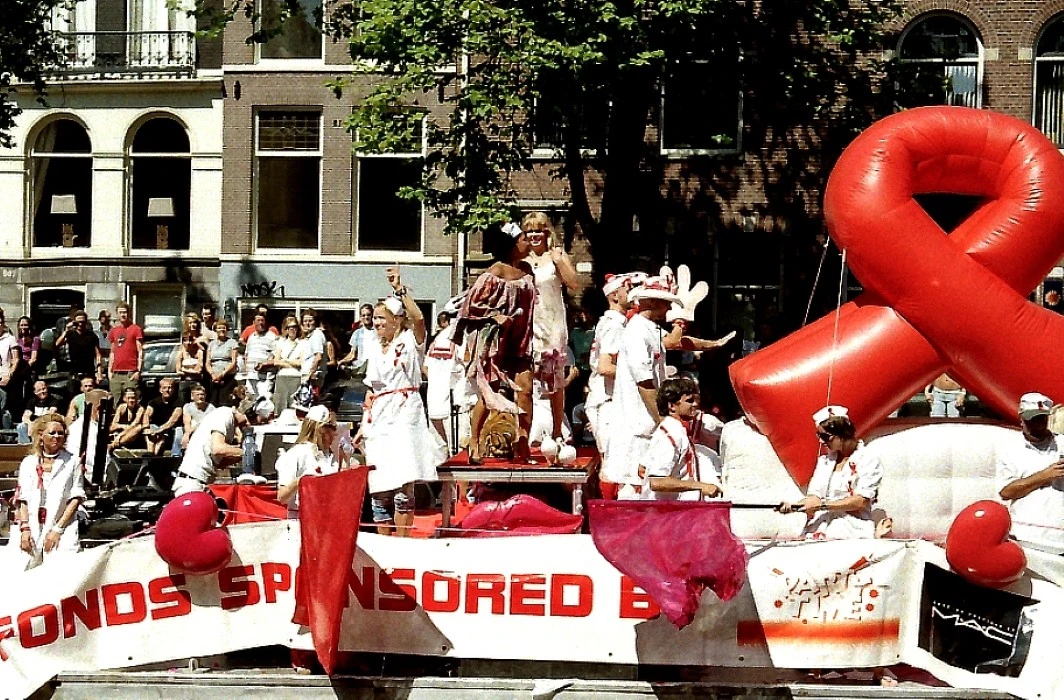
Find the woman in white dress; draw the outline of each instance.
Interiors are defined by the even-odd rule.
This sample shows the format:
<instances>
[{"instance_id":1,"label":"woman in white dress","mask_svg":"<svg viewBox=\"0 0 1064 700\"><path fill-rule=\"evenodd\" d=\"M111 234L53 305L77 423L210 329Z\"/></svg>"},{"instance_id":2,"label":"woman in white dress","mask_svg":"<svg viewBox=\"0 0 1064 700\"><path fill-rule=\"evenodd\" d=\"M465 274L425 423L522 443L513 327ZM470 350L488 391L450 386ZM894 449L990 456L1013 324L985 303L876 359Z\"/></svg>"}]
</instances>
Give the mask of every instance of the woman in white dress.
<instances>
[{"instance_id":1,"label":"woman in white dress","mask_svg":"<svg viewBox=\"0 0 1064 700\"><path fill-rule=\"evenodd\" d=\"M337 432L337 424L331 411L322 404L312 407L306 414L295 444L284 452L276 464L278 483L278 500L288 505L288 519L297 519L299 514L298 483L301 478L336 474L339 470L339 464L333 451L333 446Z\"/></svg>"},{"instance_id":2,"label":"woman in white dress","mask_svg":"<svg viewBox=\"0 0 1064 700\"><path fill-rule=\"evenodd\" d=\"M376 342L369 343L365 382L369 390L360 435L364 439L367 464L375 467L368 476L374 519L380 534L391 534L394 529L399 536L408 536L414 519L414 483L438 480L436 467L447 458L446 444L429 426L420 390L426 329L422 312L400 280L398 268L392 267L386 271L394 294L376 306L373 313L373 324L377 334Z\"/></svg>"},{"instance_id":3,"label":"woman in white dress","mask_svg":"<svg viewBox=\"0 0 1064 700\"><path fill-rule=\"evenodd\" d=\"M533 336L532 341L534 378L537 394L548 397L551 408L551 437L556 440L563 438L562 422L564 415L566 350L568 346L568 332L566 307L562 291L563 285L574 293L580 286L575 268L562 247L555 245L550 220L544 212L531 212L522 219L522 229L526 234L530 249L527 259L532 266L538 296L533 315Z\"/></svg>"},{"instance_id":4,"label":"woman in white dress","mask_svg":"<svg viewBox=\"0 0 1064 700\"><path fill-rule=\"evenodd\" d=\"M18 551L21 561L27 569L37 565L46 557L59 553L77 552L80 548L76 516L78 506L85 497L82 471L75 457L65 449L68 430L65 420L57 414L51 413L39 418L33 428L34 440L34 452L23 459L19 467L16 514L19 533L10 537L9 546Z\"/></svg>"},{"instance_id":5,"label":"woman in white dress","mask_svg":"<svg viewBox=\"0 0 1064 700\"><path fill-rule=\"evenodd\" d=\"M282 325L282 334L275 346L274 352L269 361L269 365L277 372L275 381L273 402L279 411L291 406L291 397L299 388L303 380L301 372L309 345L303 335L299 320L293 315L288 315Z\"/></svg>"},{"instance_id":6,"label":"woman in white dress","mask_svg":"<svg viewBox=\"0 0 1064 700\"><path fill-rule=\"evenodd\" d=\"M782 513L803 512L809 518L803 533L807 538L816 540L831 539L872 538L876 536L876 524L871 513L882 478L882 467L877 456L871 453L856 436L856 429L845 408L840 406L828 406L814 414L818 437L828 452L819 457L805 497L796 503L784 503L779 507Z\"/></svg>"}]
</instances>

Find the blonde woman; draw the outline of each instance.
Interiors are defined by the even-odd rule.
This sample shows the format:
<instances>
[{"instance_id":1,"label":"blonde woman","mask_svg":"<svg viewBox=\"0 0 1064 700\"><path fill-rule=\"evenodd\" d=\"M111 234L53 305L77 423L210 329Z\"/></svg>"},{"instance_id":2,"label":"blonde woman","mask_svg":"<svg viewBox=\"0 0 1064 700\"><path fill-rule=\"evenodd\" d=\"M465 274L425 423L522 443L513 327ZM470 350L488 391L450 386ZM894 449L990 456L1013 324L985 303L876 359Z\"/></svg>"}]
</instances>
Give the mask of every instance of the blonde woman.
<instances>
[{"instance_id":1,"label":"blonde woman","mask_svg":"<svg viewBox=\"0 0 1064 700\"><path fill-rule=\"evenodd\" d=\"M394 528L399 536L407 536L414 519L413 487L416 481L437 481L436 467L447 458L446 446L429 427L420 392L423 351L426 335L424 318L415 301L401 282L398 268L392 267L386 270L394 295L374 307L373 324L377 334L376 342L370 342L365 383L369 390L366 401L367 406L360 433L364 439L367 463L376 467L368 474L374 520L380 534L390 534Z\"/></svg>"},{"instance_id":2,"label":"blonde woman","mask_svg":"<svg viewBox=\"0 0 1064 700\"><path fill-rule=\"evenodd\" d=\"M558 440L563 437L562 426L564 414L566 350L568 346L567 314L563 294L563 286L573 293L580 287L575 268L562 247L555 245L554 234L549 218L542 212L531 212L524 217L521 227L527 238L530 249L527 259L532 267L537 291L537 299L532 318L532 337L533 365L536 393L549 399L551 410L551 439Z\"/></svg>"},{"instance_id":3,"label":"blonde woman","mask_svg":"<svg viewBox=\"0 0 1064 700\"><path fill-rule=\"evenodd\" d=\"M18 474L18 489L16 495L16 518L19 533L16 537L13 532L8 546L18 551L27 569L37 565L48 555L58 552L77 552L80 548L76 519L77 508L85 496L82 471L76 458L66 448L68 430L66 420L58 414L52 413L37 419L32 427L34 451L22 460Z\"/></svg>"},{"instance_id":4,"label":"blonde woman","mask_svg":"<svg viewBox=\"0 0 1064 700\"><path fill-rule=\"evenodd\" d=\"M295 444L284 452L276 464L278 479L278 500L288 505L288 519L297 519L299 514L298 483L301 478L333 474L339 472L339 465L333 452L333 446L337 432L337 424L330 410L326 406L318 405L312 407L306 414Z\"/></svg>"}]
</instances>

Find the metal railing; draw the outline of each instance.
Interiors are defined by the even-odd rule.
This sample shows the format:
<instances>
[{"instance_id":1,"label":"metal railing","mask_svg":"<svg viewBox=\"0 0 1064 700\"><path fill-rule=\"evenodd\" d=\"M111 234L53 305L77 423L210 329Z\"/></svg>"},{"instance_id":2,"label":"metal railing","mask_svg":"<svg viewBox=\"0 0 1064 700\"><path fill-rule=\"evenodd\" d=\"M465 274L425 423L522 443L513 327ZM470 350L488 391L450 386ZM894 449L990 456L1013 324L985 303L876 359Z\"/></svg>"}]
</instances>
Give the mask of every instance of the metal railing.
<instances>
[{"instance_id":1,"label":"metal railing","mask_svg":"<svg viewBox=\"0 0 1064 700\"><path fill-rule=\"evenodd\" d=\"M57 75L111 76L116 75L137 75L147 73L193 74L195 70L196 50L194 33L185 31L146 31L138 32L100 31L59 33L56 36L60 53L66 57L64 63L53 68L52 72Z\"/></svg>"}]
</instances>

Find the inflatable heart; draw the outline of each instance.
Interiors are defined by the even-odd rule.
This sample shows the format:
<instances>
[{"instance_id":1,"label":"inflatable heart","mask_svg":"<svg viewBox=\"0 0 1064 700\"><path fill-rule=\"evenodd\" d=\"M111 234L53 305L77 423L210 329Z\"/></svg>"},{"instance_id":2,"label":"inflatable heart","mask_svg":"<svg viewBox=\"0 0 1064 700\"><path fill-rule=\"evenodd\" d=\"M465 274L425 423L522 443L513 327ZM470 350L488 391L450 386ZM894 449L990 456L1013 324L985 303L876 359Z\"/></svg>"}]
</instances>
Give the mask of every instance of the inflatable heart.
<instances>
[{"instance_id":1,"label":"inflatable heart","mask_svg":"<svg viewBox=\"0 0 1064 700\"><path fill-rule=\"evenodd\" d=\"M215 573L225 567L232 558L232 544L227 528L217 526L218 506L210 493L194 492L177 497L164 507L156 525L155 546L160 558L176 571L189 574L200 575Z\"/></svg>"},{"instance_id":2,"label":"inflatable heart","mask_svg":"<svg viewBox=\"0 0 1064 700\"><path fill-rule=\"evenodd\" d=\"M974 584L995 588L1003 588L1019 579L1027 565L1026 557L1021 547L1015 542L1007 540L1011 524L1011 518L1005 506L995 501L982 500L969 505L957 515L949 529L946 542L946 556L949 563L957 574Z\"/></svg>"}]
</instances>

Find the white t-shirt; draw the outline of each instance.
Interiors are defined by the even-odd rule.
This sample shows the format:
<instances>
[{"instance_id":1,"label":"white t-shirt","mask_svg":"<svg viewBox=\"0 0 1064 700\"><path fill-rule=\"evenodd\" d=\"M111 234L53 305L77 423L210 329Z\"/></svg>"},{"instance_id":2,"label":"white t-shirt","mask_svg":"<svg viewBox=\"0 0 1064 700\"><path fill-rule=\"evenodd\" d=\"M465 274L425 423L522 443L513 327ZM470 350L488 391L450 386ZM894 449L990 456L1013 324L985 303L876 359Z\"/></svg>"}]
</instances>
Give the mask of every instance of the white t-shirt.
<instances>
[{"instance_id":1,"label":"white t-shirt","mask_svg":"<svg viewBox=\"0 0 1064 700\"><path fill-rule=\"evenodd\" d=\"M598 370L599 359L604 355L617 355L620 350L622 336L627 318L616 310L607 310L599 320L595 327L594 339L589 353L590 374L588 385L589 390L586 401L589 407L598 406L612 399L614 391L614 378L601 375Z\"/></svg>"},{"instance_id":2,"label":"white t-shirt","mask_svg":"<svg viewBox=\"0 0 1064 700\"><path fill-rule=\"evenodd\" d=\"M654 429L656 422L643 403L637 384L651 379L655 388L659 387L665 378L665 349L663 345L664 331L655 323L642 315L636 315L629 320L622 331L613 399L617 406L617 423L619 428L634 435L649 437Z\"/></svg>"},{"instance_id":3,"label":"white t-shirt","mask_svg":"<svg viewBox=\"0 0 1064 700\"><path fill-rule=\"evenodd\" d=\"M882 478L882 466L878 457L867 448L861 441L855 451L841 468L836 470L836 451L819 457L806 494L815 495L826 501L835 501L854 495L859 495L869 499L868 504L859 511L848 512L834 511L818 511L807 524L804 531L806 535L814 539L836 539L873 538L875 533L875 524L871 513Z\"/></svg>"},{"instance_id":4,"label":"white t-shirt","mask_svg":"<svg viewBox=\"0 0 1064 700\"><path fill-rule=\"evenodd\" d=\"M256 371L255 368L257 364L264 362L272 356L279 336L268 330L261 335L256 332L252 332L249 336L245 345L245 364L246 372L251 373Z\"/></svg>"},{"instance_id":5,"label":"white t-shirt","mask_svg":"<svg viewBox=\"0 0 1064 700\"><path fill-rule=\"evenodd\" d=\"M428 383L426 399L428 413L431 419L445 419L451 416L452 395L454 404L465 410L469 392L465 380L465 372L462 362L462 347L454 344L453 339L457 324L452 323L435 337L426 352L425 361L426 376Z\"/></svg>"},{"instance_id":6,"label":"white t-shirt","mask_svg":"<svg viewBox=\"0 0 1064 700\"><path fill-rule=\"evenodd\" d=\"M314 365L315 356L318 355L318 364L316 372L324 370L326 364L325 349L326 340L323 331L319 328L315 328L310 335L305 338L306 344L305 353L301 370L301 375L305 378L309 377L311 369Z\"/></svg>"},{"instance_id":7,"label":"white t-shirt","mask_svg":"<svg viewBox=\"0 0 1064 700\"><path fill-rule=\"evenodd\" d=\"M721 486L722 463L717 453L709 446L718 442L723 423L711 415L703 414L686 426L679 419L669 416L665 417L655 430L640 464L645 468L644 496L649 500L674 500L697 501L702 498L699 490L679 492L656 492L651 487L651 477L671 477L686 481L697 481Z\"/></svg>"},{"instance_id":8,"label":"white t-shirt","mask_svg":"<svg viewBox=\"0 0 1064 700\"><path fill-rule=\"evenodd\" d=\"M236 422L233 407L220 407L205 415L190 440L179 470L182 473L207 483L213 482L216 468L212 454L212 445L214 433L219 433L223 435L226 442L232 444L235 439Z\"/></svg>"},{"instance_id":9,"label":"white t-shirt","mask_svg":"<svg viewBox=\"0 0 1064 700\"><path fill-rule=\"evenodd\" d=\"M13 368L12 361L12 357L13 351L18 342L16 337L9 331L5 331L3 335L0 335L0 378L4 378L9 377Z\"/></svg>"},{"instance_id":10,"label":"white t-shirt","mask_svg":"<svg viewBox=\"0 0 1064 700\"><path fill-rule=\"evenodd\" d=\"M331 453L323 454L319 452L314 444L306 442L297 444L285 451L277 460L276 467L279 489L286 487L297 481L304 476L319 476L337 473L339 468L335 455ZM298 490L288 505L289 518L296 517L299 509Z\"/></svg>"},{"instance_id":11,"label":"white t-shirt","mask_svg":"<svg viewBox=\"0 0 1064 700\"><path fill-rule=\"evenodd\" d=\"M1052 484L1036 489L1026 496L1007 502L1013 523L1011 533L1016 539L1056 554L1064 553L1064 479L1056 479ZM1031 443L1021 434L1017 434L1012 445L999 453L996 471L996 486L999 491L1013 481L1031 476L1059 459L1064 453L1064 436L1056 435L1051 439L1037 445Z\"/></svg>"},{"instance_id":12,"label":"white t-shirt","mask_svg":"<svg viewBox=\"0 0 1064 700\"><path fill-rule=\"evenodd\" d=\"M350 343L351 347L356 348L356 355L354 365L357 368L364 367L368 358L369 347L368 343L378 336L372 327L367 328L361 325L351 334Z\"/></svg>"}]
</instances>

